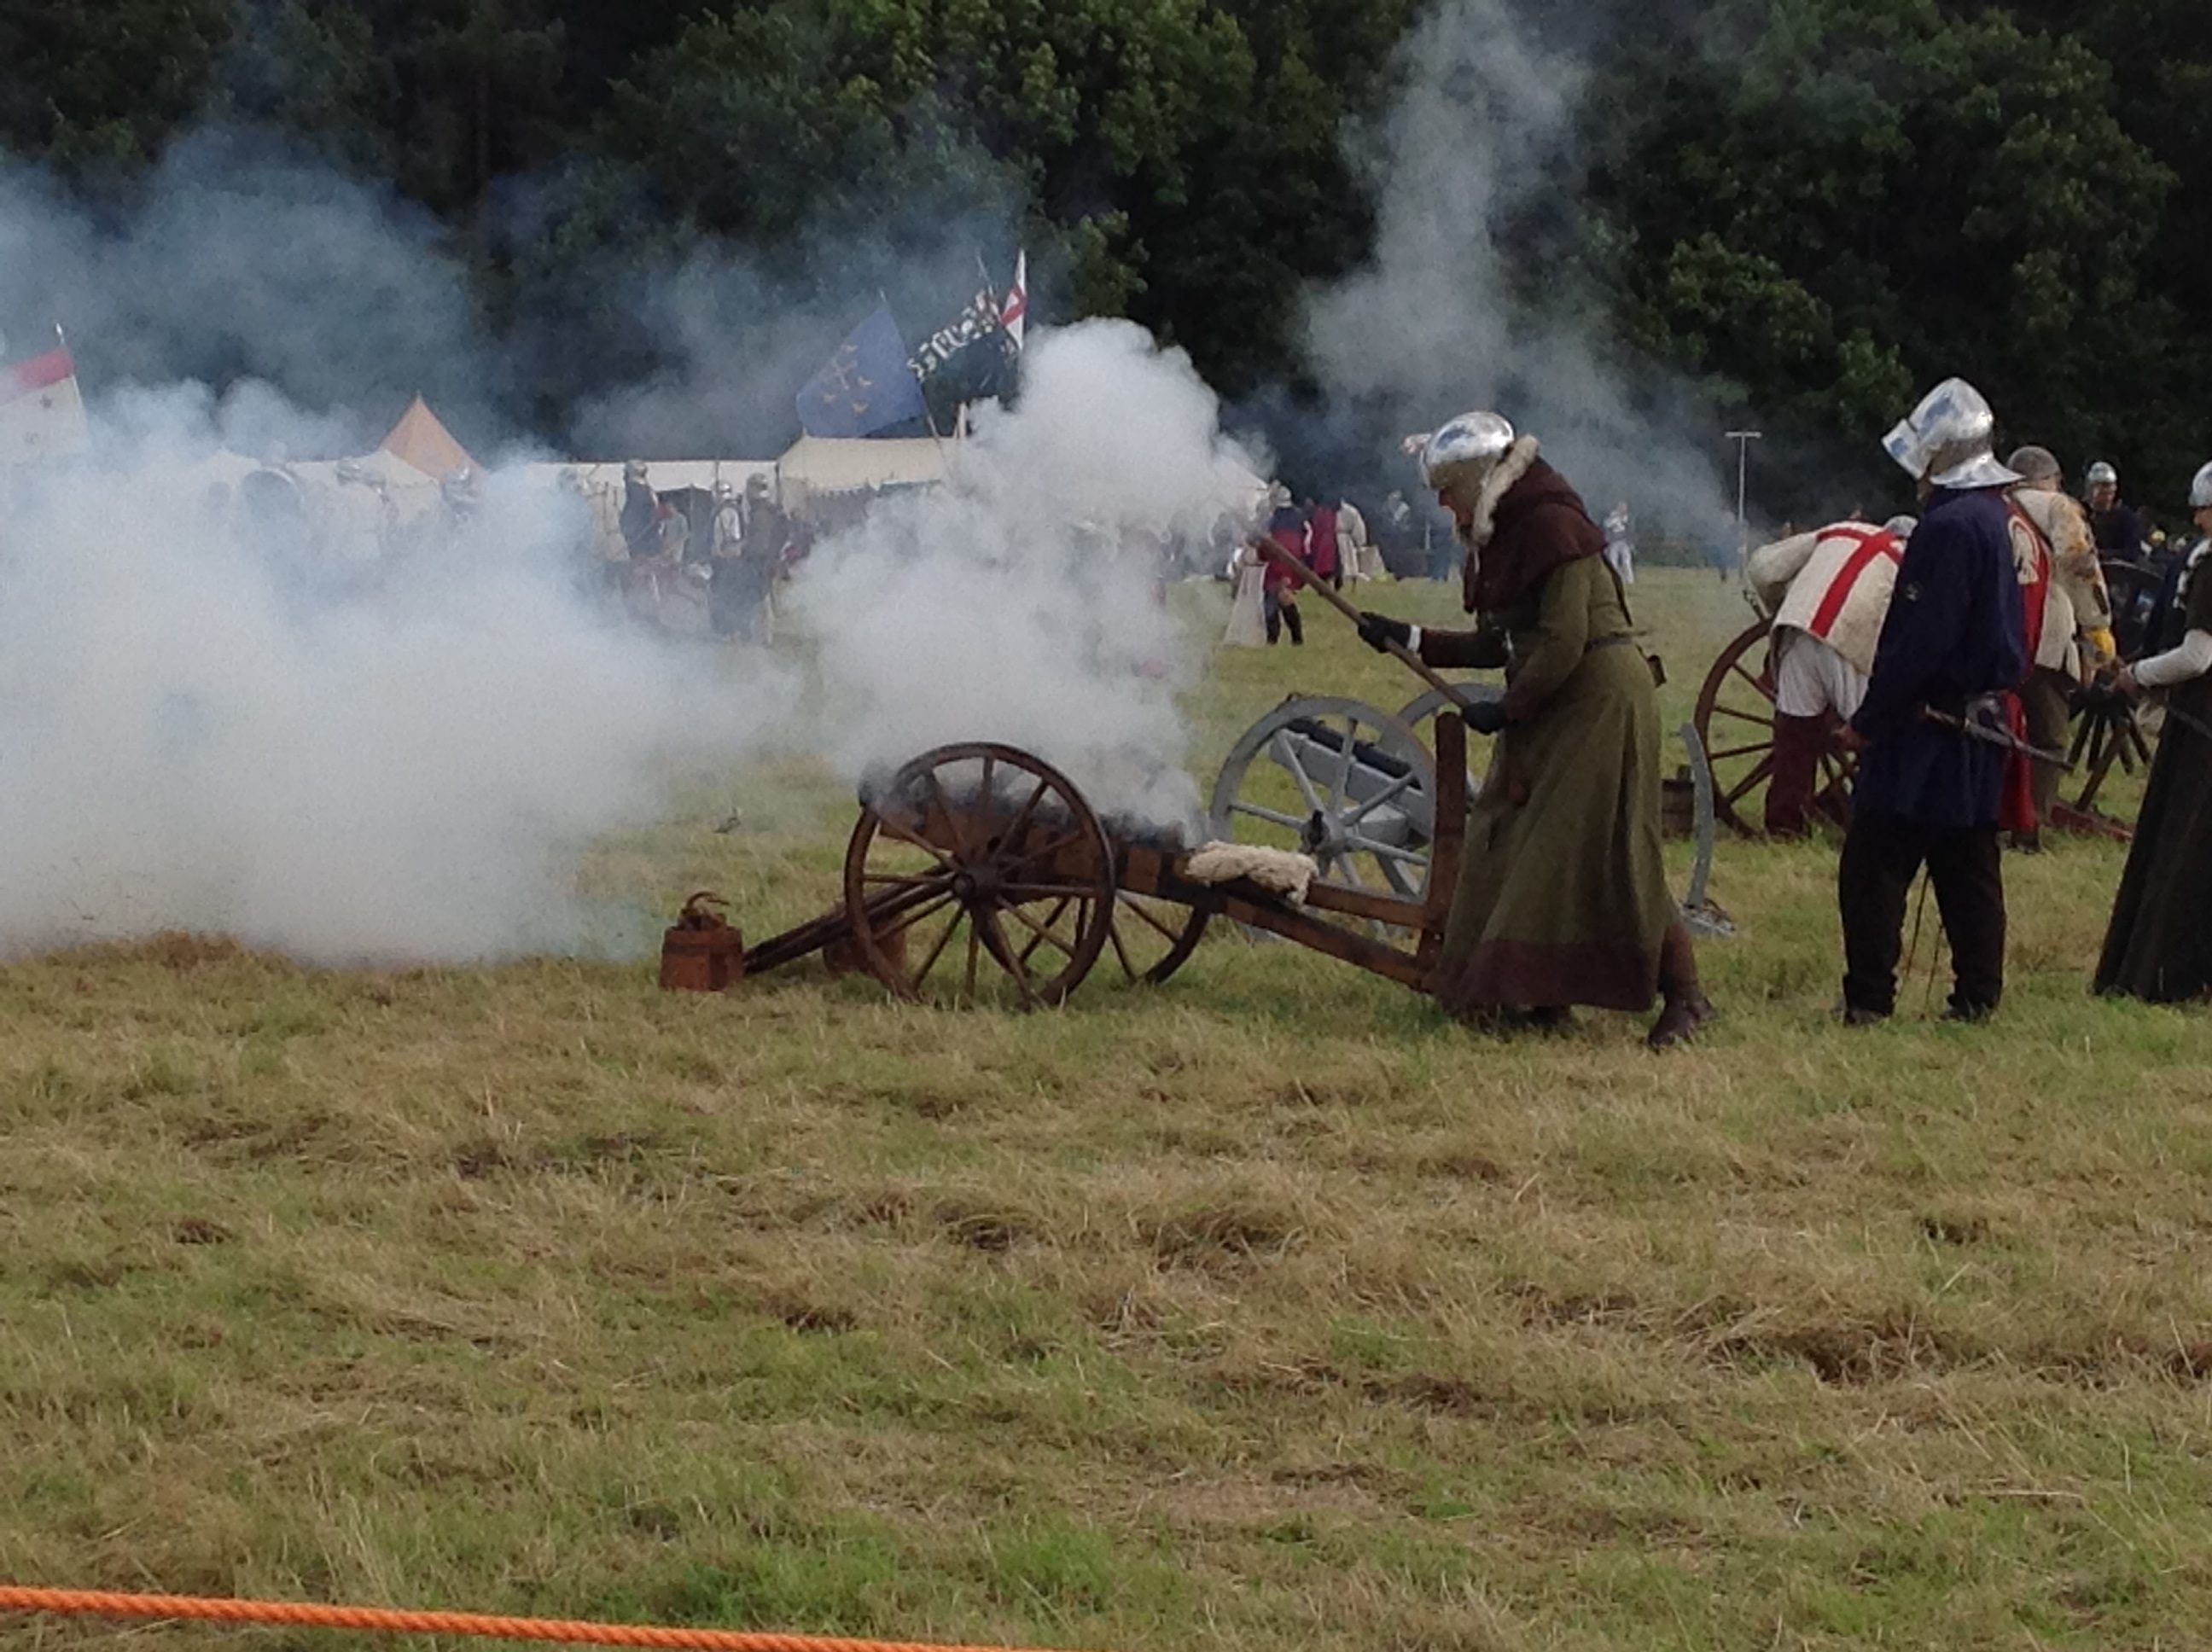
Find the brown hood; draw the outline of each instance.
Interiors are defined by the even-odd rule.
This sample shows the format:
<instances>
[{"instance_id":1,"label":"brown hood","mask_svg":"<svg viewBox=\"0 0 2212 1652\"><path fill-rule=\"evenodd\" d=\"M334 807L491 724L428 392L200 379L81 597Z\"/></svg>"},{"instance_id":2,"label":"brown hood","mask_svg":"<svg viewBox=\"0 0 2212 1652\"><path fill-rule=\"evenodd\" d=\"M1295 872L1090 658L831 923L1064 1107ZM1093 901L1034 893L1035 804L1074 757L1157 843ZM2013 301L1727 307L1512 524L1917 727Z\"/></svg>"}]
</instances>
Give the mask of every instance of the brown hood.
<instances>
[{"instance_id":1,"label":"brown hood","mask_svg":"<svg viewBox=\"0 0 2212 1652\"><path fill-rule=\"evenodd\" d=\"M1553 570L1565 562L1602 553L1605 539L1568 480L1541 459L1533 459L1522 474L1496 502L1493 530L1487 544L1468 558L1463 578L1463 604L1469 612L1494 613L1510 608L1541 586Z\"/></svg>"}]
</instances>

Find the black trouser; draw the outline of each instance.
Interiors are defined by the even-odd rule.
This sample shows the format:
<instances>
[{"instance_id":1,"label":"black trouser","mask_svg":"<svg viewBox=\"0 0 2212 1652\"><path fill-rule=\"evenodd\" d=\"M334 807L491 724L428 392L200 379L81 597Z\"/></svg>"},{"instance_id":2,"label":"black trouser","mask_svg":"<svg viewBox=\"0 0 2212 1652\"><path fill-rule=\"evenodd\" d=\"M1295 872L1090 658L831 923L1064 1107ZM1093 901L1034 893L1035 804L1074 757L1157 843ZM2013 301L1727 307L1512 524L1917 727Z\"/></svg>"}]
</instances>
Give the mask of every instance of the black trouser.
<instances>
[{"instance_id":1,"label":"black trouser","mask_svg":"<svg viewBox=\"0 0 2212 1652\"><path fill-rule=\"evenodd\" d=\"M1903 928L1911 884L1924 864L1929 872L1943 929L1953 951L1955 979L1949 1007L1958 1015L1979 1017L1995 1011L2002 996L2006 922L1997 829L1939 827L1891 815L1857 813L1846 833L1838 872L1838 890L1846 955L1845 1005L1859 1011L1886 1015L1893 1011Z\"/></svg>"},{"instance_id":2,"label":"black trouser","mask_svg":"<svg viewBox=\"0 0 2212 1652\"><path fill-rule=\"evenodd\" d=\"M1267 640L1271 646L1278 642L1282 628L1287 626L1293 646L1303 646L1302 619L1295 600L1284 600L1276 592L1268 592L1264 594L1263 606Z\"/></svg>"}]
</instances>

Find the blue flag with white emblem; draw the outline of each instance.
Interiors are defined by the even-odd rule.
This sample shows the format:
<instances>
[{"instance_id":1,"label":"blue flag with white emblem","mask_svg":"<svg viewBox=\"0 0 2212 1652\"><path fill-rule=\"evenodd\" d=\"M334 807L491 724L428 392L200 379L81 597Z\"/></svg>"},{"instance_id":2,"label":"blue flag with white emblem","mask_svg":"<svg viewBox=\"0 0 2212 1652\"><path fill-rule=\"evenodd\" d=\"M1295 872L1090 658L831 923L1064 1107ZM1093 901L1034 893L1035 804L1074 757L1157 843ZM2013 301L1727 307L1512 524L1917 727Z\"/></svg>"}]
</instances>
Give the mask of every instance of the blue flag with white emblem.
<instances>
[{"instance_id":1,"label":"blue flag with white emblem","mask_svg":"<svg viewBox=\"0 0 2212 1652\"><path fill-rule=\"evenodd\" d=\"M852 331L827 364L797 393L796 404L802 429L809 436L829 438L861 437L925 416L924 396L908 362L908 351L887 307L881 307Z\"/></svg>"}]
</instances>

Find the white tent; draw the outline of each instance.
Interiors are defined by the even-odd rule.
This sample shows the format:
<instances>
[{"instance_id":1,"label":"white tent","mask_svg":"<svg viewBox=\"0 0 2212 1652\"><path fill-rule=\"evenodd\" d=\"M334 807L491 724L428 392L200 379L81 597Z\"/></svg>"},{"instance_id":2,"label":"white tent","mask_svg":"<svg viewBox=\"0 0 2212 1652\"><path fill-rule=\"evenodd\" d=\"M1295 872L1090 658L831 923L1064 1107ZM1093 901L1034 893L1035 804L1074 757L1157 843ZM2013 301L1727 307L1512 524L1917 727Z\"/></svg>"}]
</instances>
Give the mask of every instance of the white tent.
<instances>
[{"instance_id":1,"label":"white tent","mask_svg":"<svg viewBox=\"0 0 2212 1652\"><path fill-rule=\"evenodd\" d=\"M831 439L801 437L778 463L785 504L799 507L812 495L855 493L881 489L932 485L945 480L957 444L933 438L901 439Z\"/></svg>"}]
</instances>

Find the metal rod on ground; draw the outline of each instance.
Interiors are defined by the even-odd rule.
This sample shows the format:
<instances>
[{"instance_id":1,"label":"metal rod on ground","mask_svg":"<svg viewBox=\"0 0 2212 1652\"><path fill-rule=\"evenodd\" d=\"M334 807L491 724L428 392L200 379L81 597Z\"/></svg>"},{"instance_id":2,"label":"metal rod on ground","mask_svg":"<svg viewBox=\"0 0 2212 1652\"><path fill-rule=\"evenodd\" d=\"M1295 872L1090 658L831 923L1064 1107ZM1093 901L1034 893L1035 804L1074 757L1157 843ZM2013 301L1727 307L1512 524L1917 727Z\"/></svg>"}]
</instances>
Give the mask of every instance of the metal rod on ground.
<instances>
[{"instance_id":1,"label":"metal rod on ground","mask_svg":"<svg viewBox=\"0 0 2212 1652\"><path fill-rule=\"evenodd\" d=\"M1250 542L1264 557L1292 575L1297 584L1310 589L1357 626L1360 622L1360 610L1315 575L1312 570L1267 537L1261 537ZM1394 641L1389 643L1386 650L1464 713L1474 710L1474 703L1461 688L1442 677L1412 651Z\"/></svg>"}]
</instances>

